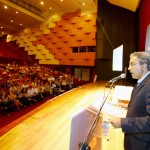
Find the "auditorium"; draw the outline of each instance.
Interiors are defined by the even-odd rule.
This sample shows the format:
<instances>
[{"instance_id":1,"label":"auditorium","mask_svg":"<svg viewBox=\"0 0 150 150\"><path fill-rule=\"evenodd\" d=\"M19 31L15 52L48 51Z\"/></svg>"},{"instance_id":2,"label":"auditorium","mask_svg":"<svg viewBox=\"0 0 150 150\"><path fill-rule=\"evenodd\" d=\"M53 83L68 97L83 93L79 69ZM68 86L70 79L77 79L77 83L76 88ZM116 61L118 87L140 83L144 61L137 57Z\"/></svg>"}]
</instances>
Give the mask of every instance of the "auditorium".
<instances>
[{"instance_id":1,"label":"auditorium","mask_svg":"<svg viewBox=\"0 0 150 150\"><path fill-rule=\"evenodd\" d=\"M120 0L0 0L0 150L150 150L150 24L150 0L128 0L124 1Z\"/></svg>"}]
</instances>

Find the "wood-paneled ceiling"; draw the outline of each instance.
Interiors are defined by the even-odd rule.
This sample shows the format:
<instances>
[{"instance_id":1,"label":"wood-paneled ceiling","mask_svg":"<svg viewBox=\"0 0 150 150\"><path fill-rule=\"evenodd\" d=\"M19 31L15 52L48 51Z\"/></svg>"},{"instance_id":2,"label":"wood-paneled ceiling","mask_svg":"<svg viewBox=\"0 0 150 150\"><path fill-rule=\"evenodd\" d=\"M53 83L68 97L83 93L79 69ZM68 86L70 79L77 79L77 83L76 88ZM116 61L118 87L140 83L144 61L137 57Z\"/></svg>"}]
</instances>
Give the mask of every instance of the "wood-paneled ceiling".
<instances>
[{"instance_id":1,"label":"wood-paneled ceiling","mask_svg":"<svg viewBox=\"0 0 150 150\"><path fill-rule=\"evenodd\" d=\"M0 37L9 34L13 34L17 31L30 26L44 22L47 18L54 14L60 14L66 12L76 11L76 10L80 9L83 11L92 11L96 12L97 10L97 0L0 0ZM132 11L136 11L137 8L139 4L140 0L131 0L133 1L128 0L124 1L120 0L106 0L112 4L117 5L121 7L123 7ZM43 1L43 5L41 4Z\"/></svg>"}]
</instances>

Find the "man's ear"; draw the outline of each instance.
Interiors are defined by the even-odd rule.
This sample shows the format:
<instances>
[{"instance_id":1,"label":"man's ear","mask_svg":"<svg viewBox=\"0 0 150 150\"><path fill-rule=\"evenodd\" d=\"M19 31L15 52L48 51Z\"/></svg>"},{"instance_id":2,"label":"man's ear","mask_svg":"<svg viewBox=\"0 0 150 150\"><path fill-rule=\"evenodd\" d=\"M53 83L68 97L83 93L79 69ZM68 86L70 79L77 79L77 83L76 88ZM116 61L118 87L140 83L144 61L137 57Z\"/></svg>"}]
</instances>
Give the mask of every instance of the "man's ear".
<instances>
[{"instance_id":1,"label":"man's ear","mask_svg":"<svg viewBox=\"0 0 150 150\"><path fill-rule=\"evenodd\" d=\"M144 71L145 69L149 70L148 69L147 63L144 63L142 64L143 66Z\"/></svg>"}]
</instances>

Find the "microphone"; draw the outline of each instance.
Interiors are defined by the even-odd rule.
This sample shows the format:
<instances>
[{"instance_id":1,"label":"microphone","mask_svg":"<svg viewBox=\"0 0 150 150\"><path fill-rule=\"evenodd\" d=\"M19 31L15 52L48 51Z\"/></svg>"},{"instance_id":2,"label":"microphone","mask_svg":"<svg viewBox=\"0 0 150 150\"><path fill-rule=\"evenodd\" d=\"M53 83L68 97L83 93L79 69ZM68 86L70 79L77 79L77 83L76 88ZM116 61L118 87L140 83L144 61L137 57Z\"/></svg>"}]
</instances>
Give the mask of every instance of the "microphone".
<instances>
[{"instance_id":1,"label":"microphone","mask_svg":"<svg viewBox=\"0 0 150 150\"><path fill-rule=\"evenodd\" d=\"M119 76L115 77L112 79L107 82L115 82L121 79L126 78L126 74L124 73L123 73Z\"/></svg>"}]
</instances>

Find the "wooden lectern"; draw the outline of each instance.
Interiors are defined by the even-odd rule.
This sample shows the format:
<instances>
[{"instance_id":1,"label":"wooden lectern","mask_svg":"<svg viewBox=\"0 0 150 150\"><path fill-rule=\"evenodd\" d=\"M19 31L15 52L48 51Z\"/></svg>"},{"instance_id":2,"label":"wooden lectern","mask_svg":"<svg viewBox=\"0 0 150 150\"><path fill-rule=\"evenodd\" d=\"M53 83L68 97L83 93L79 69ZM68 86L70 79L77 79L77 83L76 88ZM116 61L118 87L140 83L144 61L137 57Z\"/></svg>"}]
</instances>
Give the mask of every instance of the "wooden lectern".
<instances>
[{"instance_id":1,"label":"wooden lectern","mask_svg":"<svg viewBox=\"0 0 150 150\"><path fill-rule=\"evenodd\" d=\"M123 150L123 134L121 130L122 129L116 129L112 127L110 123L109 124L108 135L106 136L103 135L103 123L106 119L110 117L110 115L103 113L99 116L99 118L98 122L92 133L89 134L88 139L88 143L87 143L91 148L91 150ZM83 142L86 137L89 130L97 114L97 112L90 108L88 108L83 110L82 110L76 114L72 117L71 131L70 138L70 150L80 150L79 145Z\"/></svg>"},{"instance_id":2,"label":"wooden lectern","mask_svg":"<svg viewBox=\"0 0 150 150\"><path fill-rule=\"evenodd\" d=\"M116 106L116 99L114 105L114 101L112 102L107 101L105 105L103 107L102 111L98 117L97 115L99 110L98 109L98 104L100 104L100 100L98 100L90 106L85 109L84 109L72 116L71 132L70 137L70 150L80 150L80 149L79 145L83 143L86 137L88 142L87 144L90 146L91 150L124 150L123 146L124 134L123 134L121 129L115 129L109 122L109 127L107 136L103 134L103 122L114 116L123 117L125 117L126 113L126 110L122 108ZM88 136L88 138L87 139L87 134L94 121L97 116L98 120L98 121L94 129ZM126 98L122 98L123 100ZM121 99L120 97L119 101ZM127 103L127 101L124 102ZM118 91L118 86L117 89Z\"/></svg>"}]
</instances>

